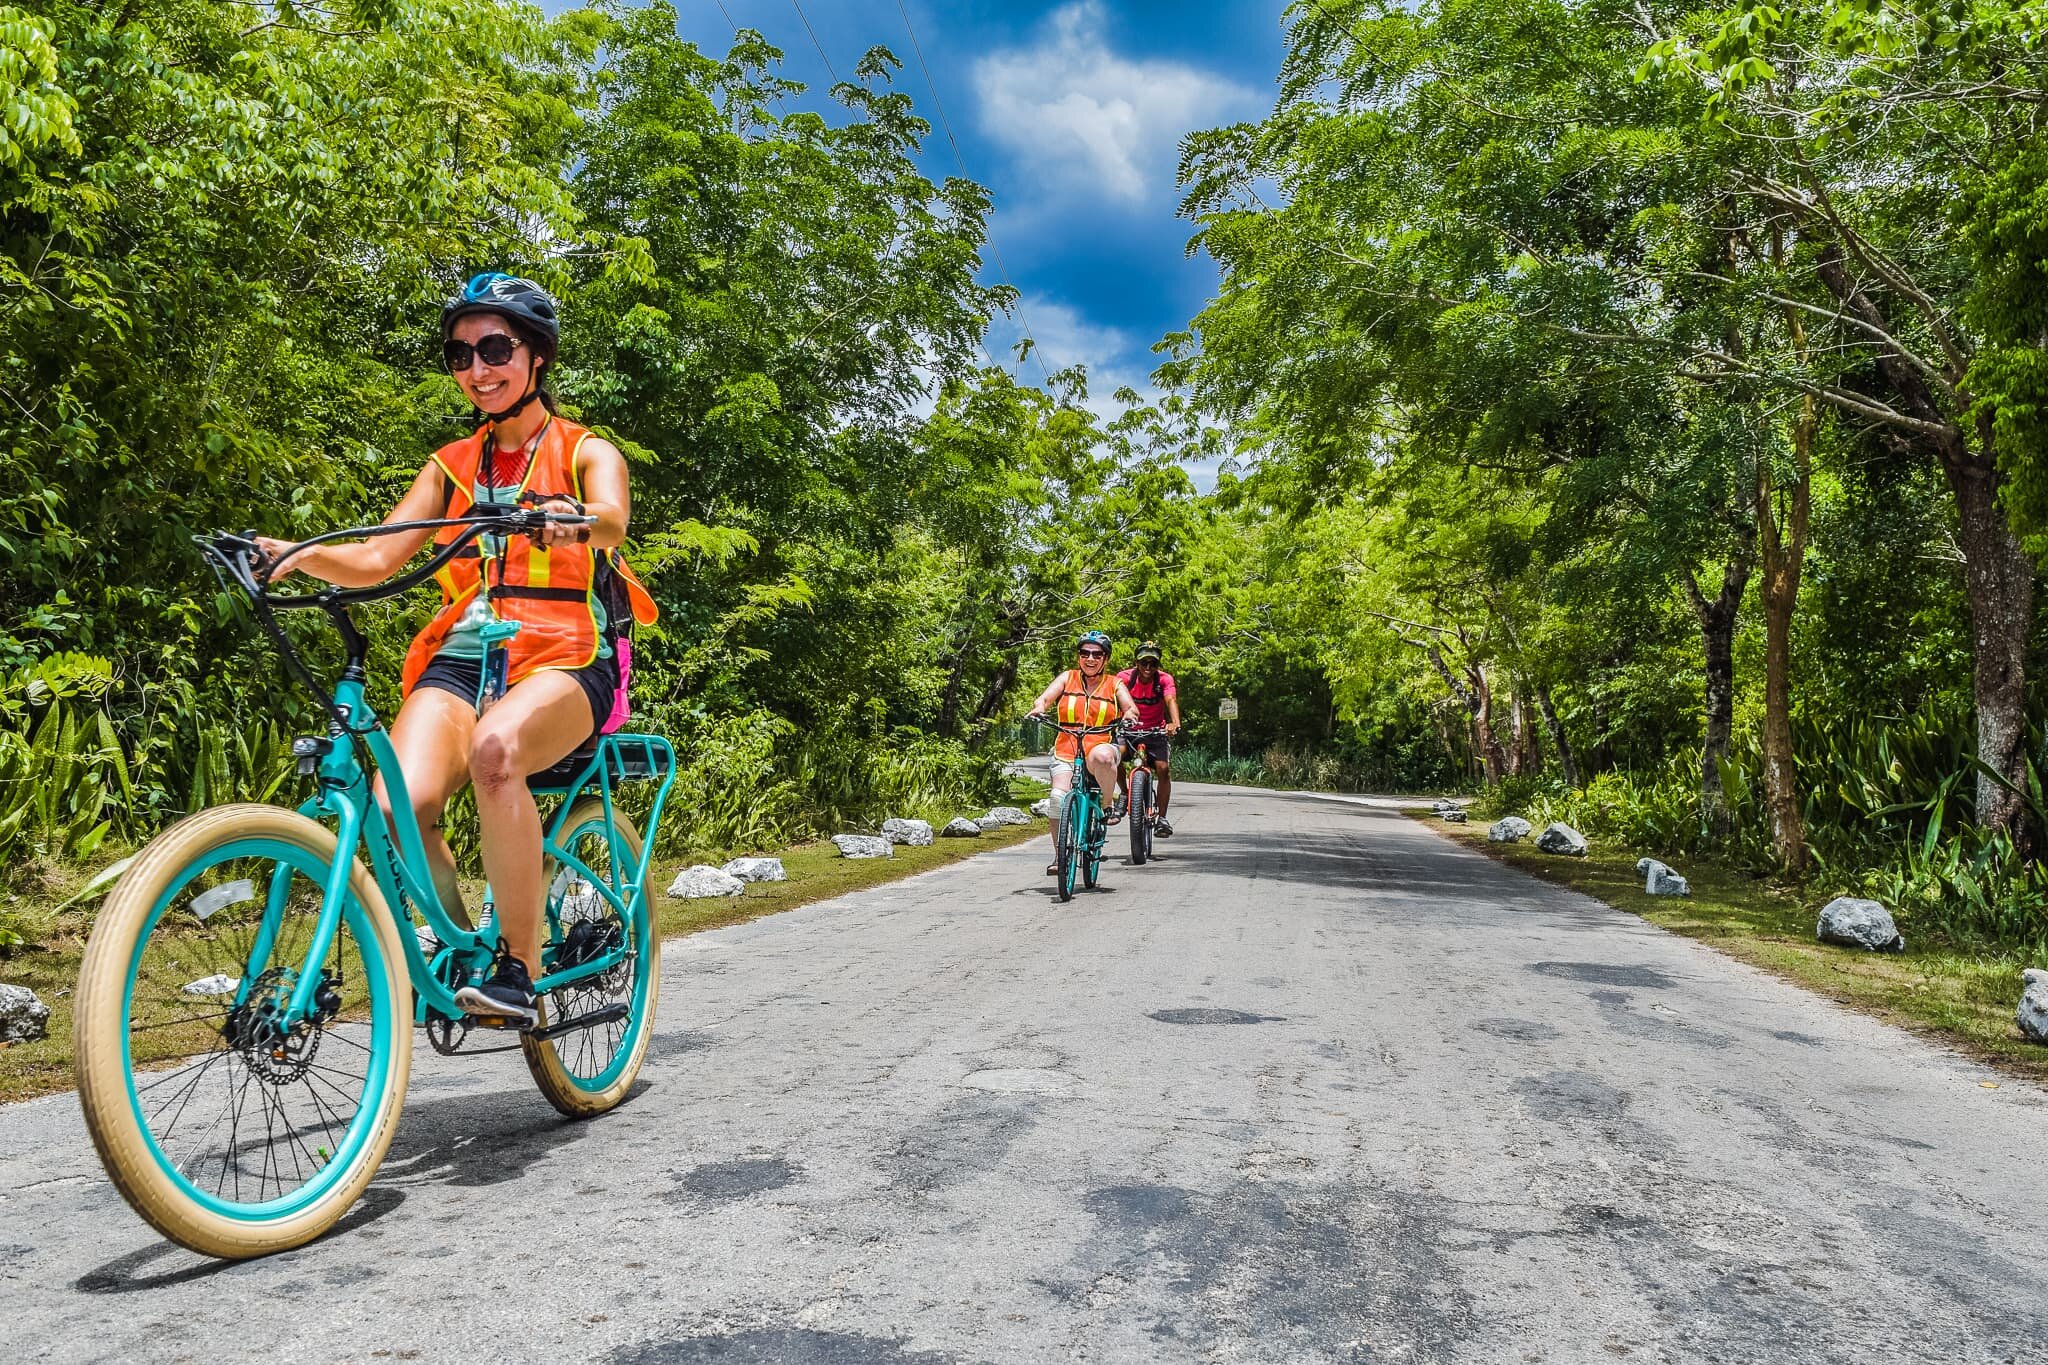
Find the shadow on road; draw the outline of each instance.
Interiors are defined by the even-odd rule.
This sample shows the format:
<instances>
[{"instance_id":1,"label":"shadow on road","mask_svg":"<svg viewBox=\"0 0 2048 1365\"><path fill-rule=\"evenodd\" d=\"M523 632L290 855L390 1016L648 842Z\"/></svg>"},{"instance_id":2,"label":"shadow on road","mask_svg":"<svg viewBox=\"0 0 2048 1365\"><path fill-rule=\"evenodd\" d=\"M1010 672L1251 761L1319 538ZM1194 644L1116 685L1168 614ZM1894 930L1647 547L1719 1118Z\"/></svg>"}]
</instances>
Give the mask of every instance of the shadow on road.
<instances>
[{"instance_id":1,"label":"shadow on road","mask_svg":"<svg viewBox=\"0 0 2048 1365\"><path fill-rule=\"evenodd\" d=\"M594 1131L591 1122L563 1117L531 1086L482 1093L454 1094L407 1105L377 1184L445 1184L460 1187L483 1187L515 1180L538 1160ZM630 1104L651 1086L644 1078L635 1084L625 1103Z\"/></svg>"},{"instance_id":2,"label":"shadow on road","mask_svg":"<svg viewBox=\"0 0 2048 1365\"><path fill-rule=\"evenodd\" d=\"M166 1240L125 1254L81 1276L72 1283L75 1290L90 1294L121 1294L168 1287L208 1278L253 1262L202 1258ZM403 1190L373 1186L324 1237L334 1237L364 1227L396 1209L407 1197ZM174 1264L151 1273L145 1273L146 1268L169 1256Z\"/></svg>"}]
</instances>

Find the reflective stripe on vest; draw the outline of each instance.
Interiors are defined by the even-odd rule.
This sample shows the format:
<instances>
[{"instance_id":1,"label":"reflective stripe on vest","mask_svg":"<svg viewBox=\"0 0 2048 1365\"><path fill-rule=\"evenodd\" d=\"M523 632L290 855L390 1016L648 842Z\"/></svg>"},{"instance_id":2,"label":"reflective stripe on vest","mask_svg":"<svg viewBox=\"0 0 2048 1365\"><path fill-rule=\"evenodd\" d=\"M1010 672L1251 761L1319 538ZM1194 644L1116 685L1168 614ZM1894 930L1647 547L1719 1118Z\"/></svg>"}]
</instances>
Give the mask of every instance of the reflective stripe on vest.
<instances>
[{"instance_id":1,"label":"reflective stripe on vest","mask_svg":"<svg viewBox=\"0 0 2048 1365\"><path fill-rule=\"evenodd\" d=\"M1116 697L1116 677L1105 668L1102 681L1108 684L1107 695L1088 686L1079 670L1068 670L1063 677L1063 690L1057 713L1058 719L1068 725L1100 726L1109 724L1116 716L1119 709ZM1077 682L1081 684L1080 690L1074 689Z\"/></svg>"},{"instance_id":2,"label":"reflective stripe on vest","mask_svg":"<svg viewBox=\"0 0 2048 1365\"><path fill-rule=\"evenodd\" d=\"M404 666L403 691L407 696L491 571L488 599L499 618L521 622L521 631L508 642L507 684L515 684L540 669L585 667L597 658L601 640L592 598L600 552L575 542L549 548L533 537L515 536L507 539L501 574L473 543L436 574L444 605L411 644ZM576 459L589 430L554 416L535 444L519 492L582 499ZM474 486L488 431L487 426L433 454L449 491L447 517L462 516L474 506ZM654 602L618 553L610 553L611 565L625 583L634 621L651 625L658 615ZM436 532L435 543L443 547L460 536L462 527L445 527Z\"/></svg>"}]
</instances>

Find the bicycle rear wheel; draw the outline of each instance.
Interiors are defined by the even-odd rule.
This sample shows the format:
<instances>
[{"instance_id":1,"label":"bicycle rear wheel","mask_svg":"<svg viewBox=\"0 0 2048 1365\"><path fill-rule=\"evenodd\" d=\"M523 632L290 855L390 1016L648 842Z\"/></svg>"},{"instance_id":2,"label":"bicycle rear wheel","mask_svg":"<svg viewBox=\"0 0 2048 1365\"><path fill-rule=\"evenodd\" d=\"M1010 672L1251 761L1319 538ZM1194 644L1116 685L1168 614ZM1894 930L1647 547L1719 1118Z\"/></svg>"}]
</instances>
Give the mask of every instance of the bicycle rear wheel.
<instances>
[{"instance_id":1,"label":"bicycle rear wheel","mask_svg":"<svg viewBox=\"0 0 2048 1365\"><path fill-rule=\"evenodd\" d=\"M387 1152L402 1106L410 1067L409 997L396 928L376 886L359 863L350 868L348 903L323 961L307 963L327 872L340 854L334 832L294 812L264 805L233 805L205 811L168 829L146 848L105 901L86 949L80 979L74 1041L81 1102L90 1134L112 1181L136 1212L168 1238L202 1254L241 1259L299 1246L330 1228L361 1195ZM320 970L314 1016L288 1028L279 1017L302 972Z\"/></svg>"},{"instance_id":2,"label":"bicycle rear wheel","mask_svg":"<svg viewBox=\"0 0 2048 1365\"><path fill-rule=\"evenodd\" d=\"M1103 851L1107 836L1106 812L1098 796L1090 800L1087 818L1087 835L1081 858L1082 881L1087 889L1096 889Z\"/></svg>"},{"instance_id":3,"label":"bicycle rear wheel","mask_svg":"<svg viewBox=\"0 0 2048 1365\"><path fill-rule=\"evenodd\" d=\"M1150 854L1150 833L1149 809L1151 802L1151 773L1140 767L1133 770L1128 781L1128 812L1126 817L1129 826L1132 866L1143 866Z\"/></svg>"},{"instance_id":4,"label":"bicycle rear wheel","mask_svg":"<svg viewBox=\"0 0 2048 1365\"><path fill-rule=\"evenodd\" d=\"M522 1033L522 1051L536 1084L552 1105L569 1117L590 1117L616 1107L631 1091L649 1046L659 987L659 945L653 942L646 895L633 893L624 915L573 867L552 856L547 862L549 942L542 955L550 972L620 950L626 954L619 965L551 991L540 1003L540 1027L578 1018L598 1018L592 1025L548 1039ZM559 846L623 900L629 897L623 882L641 858L642 837L630 819L615 806L608 826L601 798L590 796L576 802L564 824Z\"/></svg>"}]
</instances>

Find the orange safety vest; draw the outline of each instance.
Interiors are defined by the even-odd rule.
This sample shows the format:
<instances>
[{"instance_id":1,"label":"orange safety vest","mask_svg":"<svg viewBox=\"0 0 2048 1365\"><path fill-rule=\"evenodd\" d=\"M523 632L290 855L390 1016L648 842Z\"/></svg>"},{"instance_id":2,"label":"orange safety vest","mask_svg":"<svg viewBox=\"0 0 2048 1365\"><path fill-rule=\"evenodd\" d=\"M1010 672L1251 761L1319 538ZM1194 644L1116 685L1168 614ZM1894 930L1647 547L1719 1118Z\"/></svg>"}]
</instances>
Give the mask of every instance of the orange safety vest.
<instances>
[{"instance_id":1,"label":"orange safety vest","mask_svg":"<svg viewBox=\"0 0 2048 1365\"><path fill-rule=\"evenodd\" d=\"M523 535L507 542L501 584L494 571L488 599L499 618L521 622L521 630L506 643L508 687L543 669L577 669L596 661L601 641L593 599L602 555L624 585L634 622L650 626L659 616L655 603L618 552L597 551L584 544L567 543L550 547ZM485 580L485 560L473 544L436 573L444 604L411 644L402 673L403 695L410 695L419 677L444 642ZM590 431L557 416L550 420L533 451L519 492L583 499L575 460ZM449 490L446 517L459 517L474 507L474 487L489 430L488 426L433 453ZM451 526L436 531L435 544L443 547L463 534L463 527Z\"/></svg>"},{"instance_id":2,"label":"orange safety vest","mask_svg":"<svg viewBox=\"0 0 2048 1365\"><path fill-rule=\"evenodd\" d=\"M1062 676L1062 692L1056 711L1056 718L1066 725L1107 726L1121 713L1116 693L1117 679L1105 664L1103 675L1094 687L1090 687L1079 669L1068 669ZM1055 742L1055 756L1068 761L1074 757L1076 737L1062 732ZM1085 737L1085 751L1090 751L1112 739L1109 734L1093 734Z\"/></svg>"}]
</instances>

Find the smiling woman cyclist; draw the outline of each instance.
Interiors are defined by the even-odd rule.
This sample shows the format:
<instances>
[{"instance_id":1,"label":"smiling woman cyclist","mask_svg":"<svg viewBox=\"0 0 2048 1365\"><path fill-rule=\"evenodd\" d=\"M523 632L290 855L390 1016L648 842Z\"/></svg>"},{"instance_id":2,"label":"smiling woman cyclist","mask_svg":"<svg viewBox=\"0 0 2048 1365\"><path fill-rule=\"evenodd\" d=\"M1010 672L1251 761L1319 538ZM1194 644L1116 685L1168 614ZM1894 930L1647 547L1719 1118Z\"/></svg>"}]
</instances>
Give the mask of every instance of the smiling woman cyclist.
<instances>
[{"instance_id":1,"label":"smiling woman cyclist","mask_svg":"<svg viewBox=\"0 0 2048 1365\"><path fill-rule=\"evenodd\" d=\"M1136 706L1129 692L1107 667L1111 644L1109 635L1094 629L1078 638L1076 668L1060 673L1032 705L1030 716L1044 716L1056 705L1058 721L1075 726L1103 726L1135 716ZM1087 769L1094 776L1107 806L1118 802L1118 748L1109 732L1088 735L1082 740L1063 732L1057 736L1051 773L1052 826L1057 840L1062 808L1073 779L1071 763L1077 752L1085 752ZM1047 869L1047 875L1058 875L1057 856Z\"/></svg>"},{"instance_id":2,"label":"smiling woman cyclist","mask_svg":"<svg viewBox=\"0 0 2048 1365\"><path fill-rule=\"evenodd\" d=\"M620 614L651 624L655 607L617 552L626 536L630 503L626 465L616 446L556 414L543 380L556 359L559 329L554 298L532 281L496 272L476 276L442 309L443 358L461 390L486 420L474 433L439 450L427 461L386 522L461 516L475 503L529 500L547 511L595 518L591 526L548 526L533 536L488 536L442 571L443 606L413 642L403 669L404 700L390 734L444 904L459 907L456 864L438 825L446 802L466 783L475 786L484 864L502 940L493 978L456 996L469 1012L531 1025L538 1020L530 970L539 965L543 902L541 822L525 779L574 753L612 720L621 686ZM275 567L272 582L298 571L343 587L370 586L388 578L428 542L453 540L460 527L307 548ZM493 698L484 683L485 627L496 619L520 623L507 644L503 695ZM264 538L259 544L274 559L290 546ZM377 796L390 809L380 779Z\"/></svg>"}]
</instances>

